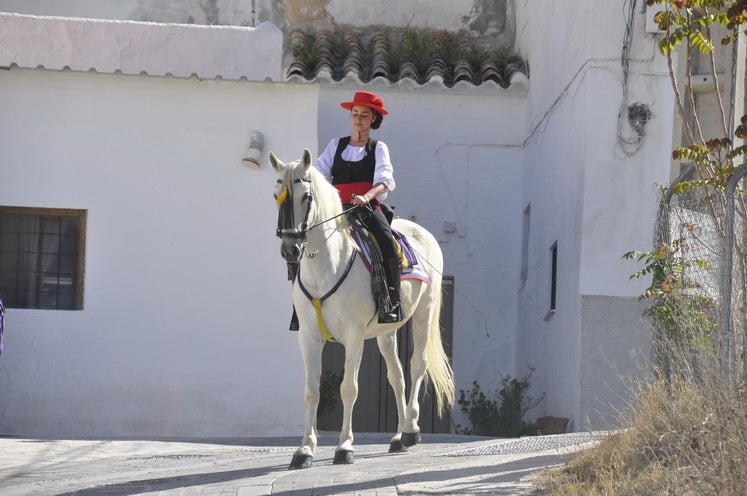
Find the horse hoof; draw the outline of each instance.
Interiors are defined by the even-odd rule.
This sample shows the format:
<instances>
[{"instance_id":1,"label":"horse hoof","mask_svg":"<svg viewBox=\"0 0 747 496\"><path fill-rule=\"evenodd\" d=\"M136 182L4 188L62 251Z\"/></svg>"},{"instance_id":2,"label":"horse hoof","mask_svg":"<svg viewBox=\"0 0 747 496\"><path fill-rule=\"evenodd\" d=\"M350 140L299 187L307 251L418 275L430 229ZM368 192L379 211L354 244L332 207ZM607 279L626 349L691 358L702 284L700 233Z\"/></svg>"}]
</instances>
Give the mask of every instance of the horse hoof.
<instances>
[{"instance_id":1,"label":"horse hoof","mask_svg":"<svg viewBox=\"0 0 747 496\"><path fill-rule=\"evenodd\" d=\"M417 443L421 441L420 432L414 433L407 433L403 432L401 436L401 443L405 448L416 445Z\"/></svg>"},{"instance_id":2,"label":"horse hoof","mask_svg":"<svg viewBox=\"0 0 747 496\"><path fill-rule=\"evenodd\" d=\"M390 442L389 453L399 453L406 452L408 451L408 447L403 445L403 443L399 440L395 440Z\"/></svg>"},{"instance_id":3,"label":"horse hoof","mask_svg":"<svg viewBox=\"0 0 747 496\"><path fill-rule=\"evenodd\" d=\"M312 465L313 456L305 454L294 454L288 469L291 470L310 468Z\"/></svg>"},{"instance_id":4,"label":"horse hoof","mask_svg":"<svg viewBox=\"0 0 747 496\"><path fill-rule=\"evenodd\" d=\"M342 450L335 452L335 456L333 462L334 465L343 464L350 464L354 463L354 458L353 451Z\"/></svg>"}]
</instances>

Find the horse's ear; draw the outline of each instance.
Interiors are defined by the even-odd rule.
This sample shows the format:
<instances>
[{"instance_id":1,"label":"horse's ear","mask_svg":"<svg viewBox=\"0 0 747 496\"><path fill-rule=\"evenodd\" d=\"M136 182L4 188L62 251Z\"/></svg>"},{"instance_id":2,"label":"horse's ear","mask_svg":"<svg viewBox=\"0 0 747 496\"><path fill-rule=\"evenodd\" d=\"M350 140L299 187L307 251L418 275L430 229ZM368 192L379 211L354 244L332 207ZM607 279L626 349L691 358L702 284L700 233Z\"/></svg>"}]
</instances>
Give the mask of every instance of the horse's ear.
<instances>
[{"instance_id":1,"label":"horse's ear","mask_svg":"<svg viewBox=\"0 0 747 496\"><path fill-rule=\"evenodd\" d=\"M272 167L276 172L280 173L282 170L284 165L276 156L271 150L269 153L269 161Z\"/></svg>"},{"instance_id":2,"label":"horse's ear","mask_svg":"<svg viewBox=\"0 0 747 496\"><path fill-rule=\"evenodd\" d=\"M308 170L311 164L312 160L311 153L309 149L305 148L303 153L302 160L302 165L304 169L304 170Z\"/></svg>"}]
</instances>

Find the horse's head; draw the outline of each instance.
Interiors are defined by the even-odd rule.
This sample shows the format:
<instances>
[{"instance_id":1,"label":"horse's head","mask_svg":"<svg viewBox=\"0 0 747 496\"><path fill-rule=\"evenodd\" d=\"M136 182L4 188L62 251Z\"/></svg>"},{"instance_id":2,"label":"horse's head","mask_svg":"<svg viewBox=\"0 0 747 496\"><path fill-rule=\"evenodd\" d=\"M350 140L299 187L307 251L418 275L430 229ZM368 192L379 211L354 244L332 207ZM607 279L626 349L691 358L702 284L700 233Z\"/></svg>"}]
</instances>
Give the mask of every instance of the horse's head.
<instances>
[{"instance_id":1,"label":"horse's head","mask_svg":"<svg viewBox=\"0 0 747 496\"><path fill-rule=\"evenodd\" d=\"M273 152L269 152L269 160L272 167L279 175L274 195L278 206L278 219L276 235L281 238L281 254L289 266L289 278L293 278L298 263L301 257L313 201L310 173L311 160L311 152L305 148L301 159L287 164L279 160Z\"/></svg>"}]
</instances>

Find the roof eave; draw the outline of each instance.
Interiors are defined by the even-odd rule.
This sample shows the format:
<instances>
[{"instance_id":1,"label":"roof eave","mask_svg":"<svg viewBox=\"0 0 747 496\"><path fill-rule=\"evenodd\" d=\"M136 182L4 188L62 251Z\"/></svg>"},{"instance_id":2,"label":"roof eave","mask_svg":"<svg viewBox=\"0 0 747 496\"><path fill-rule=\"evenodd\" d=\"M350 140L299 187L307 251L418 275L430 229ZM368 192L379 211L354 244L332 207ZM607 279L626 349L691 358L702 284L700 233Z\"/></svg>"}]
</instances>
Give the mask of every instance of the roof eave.
<instances>
[{"instance_id":1,"label":"roof eave","mask_svg":"<svg viewBox=\"0 0 747 496\"><path fill-rule=\"evenodd\" d=\"M34 16L6 13L0 13L0 66L36 69L61 70L134 75L165 76L188 78L263 81L267 79L282 81L282 32L271 23L264 23L257 27L219 26L149 23L144 22Z\"/></svg>"}]
</instances>

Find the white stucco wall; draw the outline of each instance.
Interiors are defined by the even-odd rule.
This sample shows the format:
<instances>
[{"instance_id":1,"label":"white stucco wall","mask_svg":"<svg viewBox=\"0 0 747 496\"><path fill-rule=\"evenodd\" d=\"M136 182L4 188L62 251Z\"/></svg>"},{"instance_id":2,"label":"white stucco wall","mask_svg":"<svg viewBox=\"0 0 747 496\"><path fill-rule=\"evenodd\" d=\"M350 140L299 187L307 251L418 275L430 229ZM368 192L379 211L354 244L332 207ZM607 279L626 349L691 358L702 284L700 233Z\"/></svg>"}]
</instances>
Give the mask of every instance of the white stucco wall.
<instances>
[{"instance_id":1,"label":"white stucco wall","mask_svg":"<svg viewBox=\"0 0 747 496\"><path fill-rule=\"evenodd\" d=\"M628 83L628 104L640 102L648 105L652 114L639 150L628 157L617 141L617 118L623 97L623 77L620 55L624 32L624 13L616 1L590 2L586 7L587 13L580 16L589 26L587 39L577 38L560 45L589 46L589 52L582 61L575 55L565 71L565 81L570 81L563 99L578 94L588 102L584 120L590 124L585 127L584 145L586 152L584 184L584 206L581 287L581 294L600 295L636 296L648 285L645 280L630 281L631 262L622 259L622 252L650 246L657 199L657 185L666 183L668 176L664 174L663 164L670 162L671 148L665 144L671 139L674 113L672 92L664 57L657 51L658 36L645 30L645 18L654 14L636 11ZM547 55L539 52L535 58L541 71L546 72L544 58L551 60L562 57L550 51ZM537 77L540 81L553 78ZM552 47L559 45L553 40Z\"/></svg>"},{"instance_id":2,"label":"white stucco wall","mask_svg":"<svg viewBox=\"0 0 747 496\"><path fill-rule=\"evenodd\" d=\"M581 294L635 297L649 284L647 280L629 280L629 276L640 267L621 257L623 253L635 249L648 249L652 242L657 200L657 185L668 184L672 133L674 118L673 96L665 58L658 50L659 35L645 32L645 18L654 15L651 10L644 14L636 11L628 85L628 105L639 102L648 105L651 113L639 151L628 156L617 142L617 117L622 96L623 78L620 57L624 26L622 12L615 19L610 13L619 8L618 1L593 2L591 39L599 41L592 44L591 63L594 67L587 75L590 103L587 121L594 125L587 128L588 157L585 174Z\"/></svg>"},{"instance_id":3,"label":"white stucco wall","mask_svg":"<svg viewBox=\"0 0 747 496\"><path fill-rule=\"evenodd\" d=\"M411 0L407 2L396 0L381 0L371 2L340 0L101 0L0 0L0 11L39 15L164 22L252 26L268 21L284 29L292 25L343 25L359 27L373 26L404 27L425 27L438 30L466 30L477 36L498 36L510 42L512 37L513 17L510 0L438 0Z\"/></svg>"},{"instance_id":4,"label":"white stucco wall","mask_svg":"<svg viewBox=\"0 0 747 496\"><path fill-rule=\"evenodd\" d=\"M274 233L277 210L271 196L276 177L265 161L257 171L241 164L254 130L264 133L266 148L286 157L295 156L298 142L315 147L318 87L308 86L29 70L19 68L0 71L0 149L4 150L0 199L2 205L87 209L84 309L80 311L8 309L4 352L0 361L0 432L5 435L88 436L228 436L294 434L302 430L303 373L295 334L287 331L290 314L290 287ZM284 107L305 118L288 119Z\"/></svg>"},{"instance_id":5,"label":"white stucco wall","mask_svg":"<svg viewBox=\"0 0 747 496\"><path fill-rule=\"evenodd\" d=\"M598 410L594 392L601 382L588 379L612 373L609 366L599 368L598 343L640 343L646 327L635 317L606 326L597 326L601 315L632 309L630 298L641 291L646 281L629 281L629 276L637 267L621 259L624 251L650 247L656 203L656 184L667 180L672 124L672 99L663 59L655 55L655 37L645 32L642 14L636 12L629 81L629 103L642 102L650 106L652 113L641 148L628 157L617 144L617 118L623 96L621 53L626 18L619 2L609 0L580 2L554 1L538 11L530 1L516 1L518 50L530 61L532 84L529 99L529 128L533 135L527 147L524 205L531 205L531 220L528 281L520 294L517 367L527 364L537 366L536 389L549 393L542 410L571 418L571 428L583 430L586 415ZM558 240L557 310L549 316L550 246ZM621 359L628 354L615 349L619 374L636 373L631 361ZM612 296L613 300L593 297L599 295Z\"/></svg>"},{"instance_id":6,"label":"white stucco wall","mask_svg":"<svg viewBox=\"0 0 747 496\"><path fill-rule=\"evenodd\" d=\"M115 0L111 1L91 0L69 0L62 2L55 0L0 0L0 11L43 16L58 16L103 19L130 19L130 15L137 9L138 0ZM164 22L176 22L176 19L169 19ZM162 15L168 13L163 11Z\"/></svg>"},{"instance_id":7,"label":"white stucco wall","mask_svg":"<svg viewBox=\"0 0 747 496\"><path fill-rule=\"evenodd\" d=\"M636 297L583 296L581 303L581 356L585 358L580 363L580 408L581 416L577 430L620 428L620 413L627 412L627 402L637 391L637 379L644 383L653 379L652 365L652 336L645 330L649 329L641 312L641 304Z\"/></svg>"},{"instance_id":8,"label":"white stucco wall","mask_svg":"<svg viewBox=\"0 0 747 496\"><path fill-rule=\"evenodd\" d=\"M544 392L547 396L536 415L547 413L572 418L579 392L578 365L580 361L578 332L579 326L579 279L583 170L586 150L581 133L567 134L566 123L573 122L578 126L579 119L585 110L585 102L581 99L555 108L553 119L546 123L537 139L541 146L529 146L526 151L522 209L530 208L528 250L525 254L528 268L526 281L519 289L516 374L521 376L527 373L529 365L536 368L532 381L535 395ZM550 313L551 291L551 246L557 242L558 265L556 299L556 312Z\"/></svg>"},{"instance_id":9,"label":"white stucco wall","mask_svg":"<svg viewBox=\"0 0 747 496\"><path fill-rule=\"evenodd\" d=\"M281 80L282 34L278 28L267 22L256 28L225 26L204 26L36 16L0 12L0 66L16 65L27 68L68 69L75 71L94 71L102 73L147 74L152 76L197 77L205 79L244 79L258 81L268 78L276 81Z\"/></svg>"}]
</instances>

